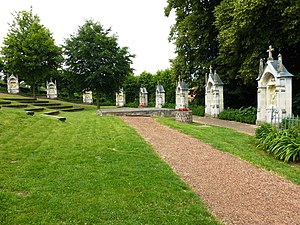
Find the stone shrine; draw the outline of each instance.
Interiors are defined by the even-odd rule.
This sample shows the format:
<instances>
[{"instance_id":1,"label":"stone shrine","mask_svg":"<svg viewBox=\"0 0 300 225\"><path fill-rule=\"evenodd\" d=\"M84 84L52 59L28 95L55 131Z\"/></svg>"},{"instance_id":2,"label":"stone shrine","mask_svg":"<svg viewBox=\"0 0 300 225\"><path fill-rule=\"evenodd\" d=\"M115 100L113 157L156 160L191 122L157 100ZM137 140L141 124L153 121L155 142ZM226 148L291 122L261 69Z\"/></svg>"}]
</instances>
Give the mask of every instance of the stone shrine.
<instances>
[{"instance_id":1,"label":"stone shrine","mask_svg":"<svg viewBox=\"0 0 300 225\"><path fill-rule=\"evenodd\" d=\"M94 103L93 102L93 100L92 91L84 91L83 96L83 103L90 104Z\"/></svg>"},{"instance_id":2,"label":"stone shrine","mask_svg":"<svg viewBox=\"0 0 300 225\"><path fill-rule=\"evenodd\" d=\"M8 77L7 82L8 93L12 94L16 94L19 93L19 85L18 78L13 75L12 75Z\"/></svg>"},{"instance_id":3,"label":"stone shrine","mask_svg":"<svg viewBox=\"0 0 300 225\"><path fill-rule=\"evenodd\" d=\"M147 107L148 105L148 93L146 89L147 88L142 87L140 88L139 99L139 106L142 107Z\"/></svg>"},{"instance_id":4,"label":"stone shrine","mask_svg":"<svg viewBox=\"0 0 300 225\"><path fill-rule=\"evenodd\" d=\"M119 107L123 107L126 103L126 96L124 90L123 92L123 88L122 87L118 93L116 93L116 106Z\"/></svg>"},{"instance_id":5,"label":"stone shrine","mask_svg":"<svg viewBox=\"0 0 300 225\"><path fill-rule=\"evenodd\" d=\"M162 107L165 103L165 92L164 87L160 84L158 82L156 89L156 103L155 107L158 108L162 108Z\"/></svg>"},{"instance_id":6,"label":"stone shrine","mask_svg":"<svg viewBox=\"0 0 300 225\"><path fill-rule=\"evenodd\" d=\"M210 66L210 73L205 75L205 115L208 116L214 117L218 117L219 113L223 111L224 109L223 87L223 83L216 71L213 74L212 70L212 66Z\"/></svg>"},{"instance_id":7,"label":"stone shrine","mask_svg":"<svg viewBox=\"0 0 300 225\"><path fill-rule=\"evenodd\" d=\"M188 108L188 89L187 85L183 80L181 81L179 80L177 85L176 92L176 104L175 109L186 108Z\"/></svg>"},{"instance_id":8,"label":"stone shrine","mask_svg":"<svg viewBox=\"0 0 300 225\"><path fill-rule=\"evenodd\" d=\"M57 89L56 80L55 83L51 81L52 82L46 82L47 98L53 99L57 98Z\"/></svg>"},{"instance_id":9,"label":"stone shrine","mask_svg":"<svg viewBox=\"0 0 300 225\"><path fill-rule=\"evenodd\" d=\"M261 124L265 122L270 123L274 121L280 122L283 118L292 115L292 79L293 75L287 71L283 64L282 56L280 53L278 56L278 60L274 60L272 54L273 49L271 45L267 51L269 55L268 59L265 65L262 59L260 60L259 69L259 74L257 79L258 83L257 99L258 103L257 108L257 119L256 123Z\"/></svg>"}]
</instances>

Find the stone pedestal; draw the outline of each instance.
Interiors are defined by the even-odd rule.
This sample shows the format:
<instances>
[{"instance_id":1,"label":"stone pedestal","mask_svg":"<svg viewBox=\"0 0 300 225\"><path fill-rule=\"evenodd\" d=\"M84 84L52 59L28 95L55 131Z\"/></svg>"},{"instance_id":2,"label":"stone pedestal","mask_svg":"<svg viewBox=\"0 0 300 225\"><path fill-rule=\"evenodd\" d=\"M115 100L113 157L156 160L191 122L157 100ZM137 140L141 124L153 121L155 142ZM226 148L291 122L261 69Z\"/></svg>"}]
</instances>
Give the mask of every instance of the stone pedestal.
<instances>
[{"instance_id":1,"label":"stone pedestal","mask_svg":"<svg viewBox=\"0 0 300 225\"><path fill-rule=\"evenodd\" d=\"M192 119L192 111L190 110L188 111L178 111L175 113L175 117L176 121L181 122L187 123L191 123L193 122Z\"/></svg>"}]
</instances>

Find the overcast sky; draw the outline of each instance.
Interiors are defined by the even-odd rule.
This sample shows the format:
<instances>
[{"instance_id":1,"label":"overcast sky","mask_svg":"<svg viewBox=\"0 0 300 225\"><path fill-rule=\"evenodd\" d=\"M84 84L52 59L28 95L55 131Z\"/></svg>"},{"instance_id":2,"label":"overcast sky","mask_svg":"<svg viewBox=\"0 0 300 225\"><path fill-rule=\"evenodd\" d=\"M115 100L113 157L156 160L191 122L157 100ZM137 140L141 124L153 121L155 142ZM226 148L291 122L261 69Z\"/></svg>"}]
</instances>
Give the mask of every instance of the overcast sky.
<instances>
[{"instance_id":1,"label":"overcast sky","mask_svg":"<svg viewBox=\"0 0 300 225\"><path fill-rule=\"evenodd\" d=\"M2 45L3 39L6 35L9 28L8 24L13 21L12 13L22 10L29 11L31 5L33 8L33 13L39 16L42 24L46 26L53 34L56 44L60 45L64 43L64 39L77 31L78 27L83 25L86 19L92 19L102 24L106 29L111 27L113 32L119 36L119 43L121 47L128 46L131 53L136 55L132 66L135 70L134 73L139 74L144 71L154 73L158 70L165 69L170 67L169 60L174 57L174 45L168 42L168 38L170 27L174 22L174 15L170 18L164 16L164 8L167 4L167 0L80 0L76 1L72 0L6 0L1 2L0 21L0 44Z\"/></svg>"}]
</instances>

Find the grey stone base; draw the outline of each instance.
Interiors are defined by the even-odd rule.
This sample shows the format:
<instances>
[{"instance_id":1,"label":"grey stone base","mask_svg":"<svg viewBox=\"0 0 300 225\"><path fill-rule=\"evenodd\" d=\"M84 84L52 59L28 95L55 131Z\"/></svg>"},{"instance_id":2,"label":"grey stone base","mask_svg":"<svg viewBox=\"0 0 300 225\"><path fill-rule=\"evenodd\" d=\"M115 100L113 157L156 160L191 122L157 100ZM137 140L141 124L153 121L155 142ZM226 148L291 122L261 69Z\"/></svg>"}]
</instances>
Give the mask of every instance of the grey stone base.
<instances>
[{"instance_id":1,"label":"grey stone base","mask_svg":"<svg viewBox=\"0 0 300 225\"><path fill-rule=\"evenodd\" d=\"M193 122L192 117L192 111L176 111L176 116L175 114L176 121L181 122L187 123L191 123Z\"/></svg>"},{"instance_id":2,"label":"grey stone base","mask_svg":"<svg viewBox=\"0 0 300 225\"><path fill-rule=\"evenodd\" d=\"M171 117L175 117L175 113L178 111L174 109L158 108L127 108L123 107L125 108L106 109L102 109L102 115L105 116L152 116Z\"/></svg>"}]
</instances>

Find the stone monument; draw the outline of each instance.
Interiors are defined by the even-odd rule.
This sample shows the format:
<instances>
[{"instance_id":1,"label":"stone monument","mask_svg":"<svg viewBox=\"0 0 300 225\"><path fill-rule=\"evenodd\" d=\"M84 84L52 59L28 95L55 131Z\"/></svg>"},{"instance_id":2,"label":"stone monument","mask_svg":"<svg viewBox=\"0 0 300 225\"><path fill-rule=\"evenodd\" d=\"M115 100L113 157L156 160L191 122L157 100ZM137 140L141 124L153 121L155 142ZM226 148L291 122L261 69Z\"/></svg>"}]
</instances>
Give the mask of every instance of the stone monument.
<instances>
[{"instance_id":1,"label":"stone monument","mask_svg":"<svg viewBox=\"0 0 300 225\"><path fill-rule=\"evenodd\" d=\"M213 74L212 70L212 66L210 66L210 73L205 75L205 115L208 116L214 117L218 117L219 113L223 111L224 109L223 87L223 83L216 71Z\"/></svg>"},{"instance_id":2,"label":"stone monument","mask_svg":"<svg viewBox=\"0 0 300 225\"><path fill-rule=\"evenodd\" d=\"M13 94L18 94L19 92L19 85L18 78L16 76L12 75L8 77L7 82L8 93Z\"/></svg>"},{"instance_id":3,"label":"stone monument","mask_svg":"<svg viewBox=\"0 0 300 225\"><path fill-rule=\"evenodd\" d=\"M147 107L148 105L148 93L146 89L147 88L142 87L140 88L139 99L139 106L142 107Z\"/></svg>"},{"instance_id":4,"label":"stone monument","mask_svg":"<svg viewBox=\"0 0 300 225\"><path fill-rule=\"evenodd\" d=\"M126 103L126 96L124 90L123 92L123 88L122 87L118 93L116 93L116 106L119 107L123 107Z\"/></svg>"},{"instance_id":5,"label":"stone monument","mask_svg":"<svg viewBox=\"0 0 300 225\"><path fill-rule=\"evenodd\" d=\"M158 82L156 89L156 103L155 107L158 108L162 108L162 107L165 103L165 92L164 87L160 84Z\"/></svg>"},{"instance_id":6,"label":"stone monument","mask_svg":"<svg viewBox=\"0 0 300 225\"><path fill-rule=\"evenodd\" d=\"M179 80L177 84L176 93L176 104L175 109L188 108L188 89L187 85L183 80L181 81Z\"/></svg>"},{"instance_id":7,"label":"stone monument","mask_svg":"<svg viewBox=\"0 0 300 225\"><path fill-rule=\"evenodd\" d=\"M53 99L57 98L57 89L56 80L55 83L51 81L50 82L46 82L47 98Z\"/></svg>"},{"instance_id":8,"label":"stone monument","mask_svg":"<svg viewBox=\"0 0 300 225\"><path fill-rule=\"evenodd\" d=\"M90 104L94 103L93 102L93 100L92 91L84 91L83 96L83 103Z\"/></svg>"},{"instance_id":9,"label":"stone monument","mask_svg":"<svg viewBox=\"0 0 300 225\"><path fill-rule=\"evenodd\" d=\"M292 115L292 79L293 75L287 71L283 64L282 54L278 54L278 60L274 60L272 54L273 49L271 45L267 51L269 53L268 60L264 66L263 60L260 61L259 68L259 74L257 79L258 83L257 99L258 103L257 108L257 119L256 123L259 124L266 122L271 124L274 120L280 122L283 118Z\"/></svg>"}]
</instances>

